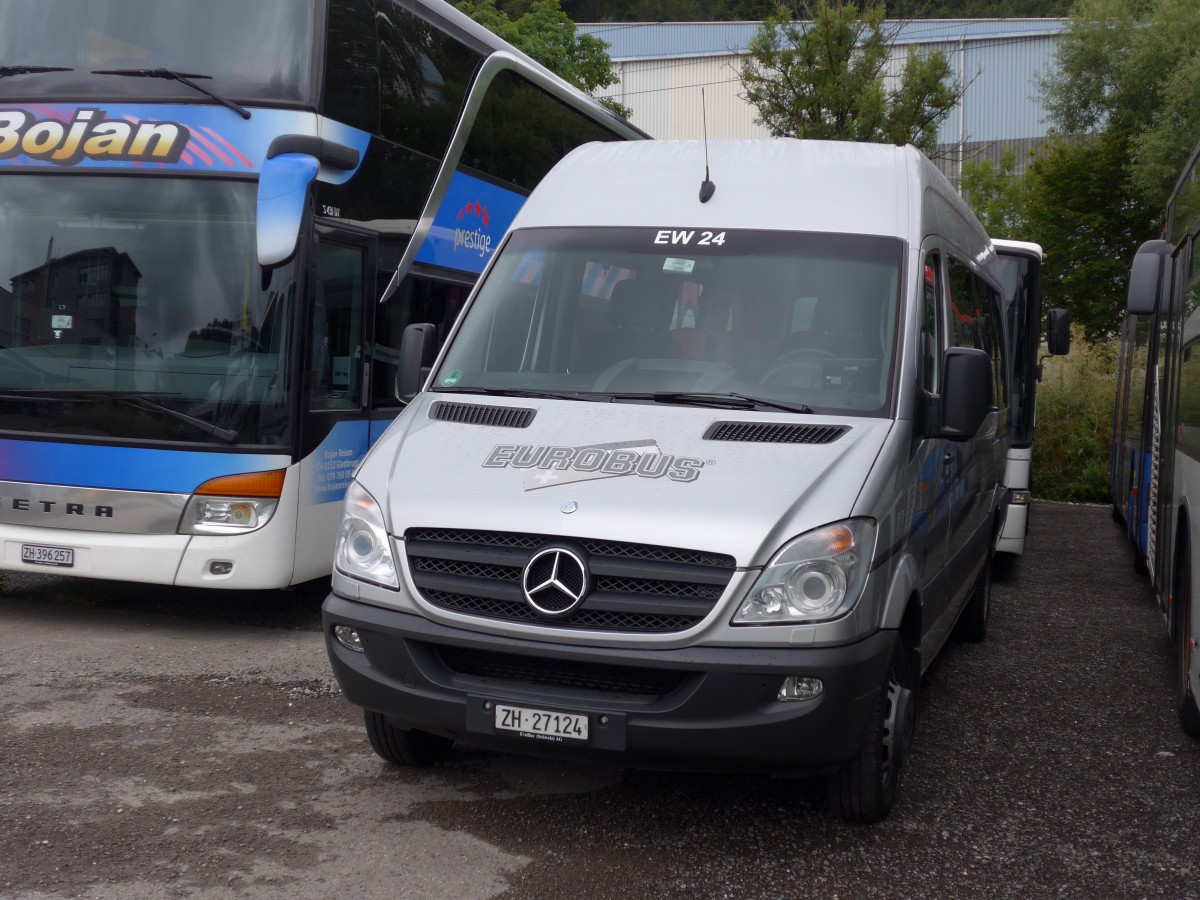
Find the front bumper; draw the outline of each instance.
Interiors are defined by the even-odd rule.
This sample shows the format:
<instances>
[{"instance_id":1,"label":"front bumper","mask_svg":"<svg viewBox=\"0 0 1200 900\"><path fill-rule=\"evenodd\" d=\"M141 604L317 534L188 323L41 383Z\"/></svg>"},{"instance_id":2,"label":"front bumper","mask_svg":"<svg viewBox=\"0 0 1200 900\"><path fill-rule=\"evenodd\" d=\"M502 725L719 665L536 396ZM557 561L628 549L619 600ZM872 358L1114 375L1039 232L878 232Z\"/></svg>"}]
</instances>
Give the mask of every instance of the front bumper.
<instances>
[{"instance_id":1,"label":"front bumper","mask_svg":"<svg viewBox=\"0 0 1200 900\"><path fill-rule=\"evenodd\" d=\"M356 705L383 714L400 727L423 730L469 744L507 752L596 760L640 768L809 774L830 771L859 752L898 634L884 630L854 644L825 648L696 648L653 650L566 645L534 640L515 640L441 625L416 615L374 607L330 594L323 605L323 624L331 666L346 697ZM499 702L552 711L587 714L590 738L586 743L533 739L495 729L493 706ZM812 700L781 702L775 698L784 678L790 675L820 678L824 692ZM357 631L366 652L351 651L333 638L334 625L349 625Z\"/></svg>"}]
</instances>

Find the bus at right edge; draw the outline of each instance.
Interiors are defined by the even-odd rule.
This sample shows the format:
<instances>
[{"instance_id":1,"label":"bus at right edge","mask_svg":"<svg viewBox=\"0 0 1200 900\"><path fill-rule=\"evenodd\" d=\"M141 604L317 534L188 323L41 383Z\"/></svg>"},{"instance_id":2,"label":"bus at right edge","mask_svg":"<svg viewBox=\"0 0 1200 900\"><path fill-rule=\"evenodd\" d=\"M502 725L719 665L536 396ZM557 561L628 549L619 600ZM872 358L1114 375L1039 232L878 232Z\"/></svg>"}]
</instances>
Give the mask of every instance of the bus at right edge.
<instances>
[{"instance_id":1,"label":"bus at right edge","mask_svg":"<svg viewBox=\"0 0 1200 900\"><path fill-rule=\"evenodd\" d=\"M1200 653L1196 653L1200 629L1196 559L1200 540L1196 519L1200 496L1200 269L1197 265L1197 244L1200 239L1200 145L1196 146L1167 203L1164 239L1147 241L1139 248L1132 265L1117 377L1112 464L1114 518L1124 525L1134 549L1135 567L1148 574L1176 655L1175 698L1182 727L1192 736L1200 737Z\"/></svg>"}]
</instances>

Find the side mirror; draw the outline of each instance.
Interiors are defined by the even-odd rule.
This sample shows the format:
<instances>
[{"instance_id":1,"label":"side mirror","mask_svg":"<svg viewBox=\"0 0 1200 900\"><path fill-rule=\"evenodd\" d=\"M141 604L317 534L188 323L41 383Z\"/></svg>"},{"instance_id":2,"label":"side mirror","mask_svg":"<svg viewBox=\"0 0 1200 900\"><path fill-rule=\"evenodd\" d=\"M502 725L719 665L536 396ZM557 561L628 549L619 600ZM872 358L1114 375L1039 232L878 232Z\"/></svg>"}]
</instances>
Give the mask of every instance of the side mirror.
<instances>
[{"instance_id":1,"label":"side mirror","mask_svg":"<svg viewBox=\"0 0 1200 900\"><path fill-rule=\"evenodd\" d=\"M420 390L430 372L436 353L436 327L429 323L411 323L405 328L401 340L398 369L395 381L395 393L398 400L406 403L412 400Z\"/></svg>"},{"instance_id":2,"label":"side mirror","mask_svg":"<svg viewBox=\"0 0 1200 900\"><path fill-rule=\"evenodd\" d=\"M308 198L308 190L322 166L330 170L349 174L358 167L361 157L358 150L313 135L283 134L272 140L260 172L257 199L257 248L259 264L266 270L282 265L295 255Z\"/></svg>"},{"instance_id":3,"label":"side mirror","mask_svg":"<svg viewBox=\"0 0 1200 900\"><path fill-rule=\"evenodd\" d=\"M993 408L993 372L991 358L980 349L955 347L948 349L943 357L939 425L939 436L954 441L965 441L977 435Z\"/></svg>"},{"instance_id":4,"label":"side mirror","mask_svg":"<svg viewBox=\"0 0 1200 900\"><path fill-rule=\"evenodd\" d=\"M259 264L265 269L272 269L289 261L295 254L307 204L309 186L315 179L320 167L318 159L308 154L296 153L284 153L264 161L259 177L257 200L257 252Z\"/></svg>"},{"instance_id":5,"label":"side mirror","mask_svg":"<svg viewBox=\"0 0 1200 900\"><path fill-rule=\"evenodd\" d=\"M1164 261L1170 250L1170 243L1162 240L1151 240L1142 244L1135 255L1131 269L1127 301L1127 312L1134 315L1151 315L1156 311Z\"/></svg>"},{"instance_id":6,"label":"side mirror","mask_svg":"<svg viewBox=\"0 0 1200 900\"><path fill-rule=\"evenodd\" d=\"M1069 354L1071 338L1070 331L1070 315L1067 310L1059 308L1049 310L1048 317L1047 346L1049 355L1053 356Z\"/></svg>"}]
</instances>

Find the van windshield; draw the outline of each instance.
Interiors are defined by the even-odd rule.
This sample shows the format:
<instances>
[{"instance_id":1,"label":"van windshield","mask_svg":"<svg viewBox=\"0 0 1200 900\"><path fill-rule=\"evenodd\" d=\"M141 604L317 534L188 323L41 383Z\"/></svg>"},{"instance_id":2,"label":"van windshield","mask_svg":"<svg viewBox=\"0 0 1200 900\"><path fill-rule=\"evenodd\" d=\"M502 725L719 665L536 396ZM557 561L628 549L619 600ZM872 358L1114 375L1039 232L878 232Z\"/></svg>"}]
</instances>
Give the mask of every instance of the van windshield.
<instances>
[{"instance_id":1,"label":"van windshield","mask_svg":"<svg viewBox=\"0 0 1200 900\"><path fill-rule=\"evenodd\" d=\"M433 390L546 393L575 399L659 402L719 401L722 394L740 403L761 399L761 406L852 415L881 415L890 408L904 243L895 238L774 231L622 228L523 229L511 235L469 310L432 384Z\"/></svg>"}]
</instances>

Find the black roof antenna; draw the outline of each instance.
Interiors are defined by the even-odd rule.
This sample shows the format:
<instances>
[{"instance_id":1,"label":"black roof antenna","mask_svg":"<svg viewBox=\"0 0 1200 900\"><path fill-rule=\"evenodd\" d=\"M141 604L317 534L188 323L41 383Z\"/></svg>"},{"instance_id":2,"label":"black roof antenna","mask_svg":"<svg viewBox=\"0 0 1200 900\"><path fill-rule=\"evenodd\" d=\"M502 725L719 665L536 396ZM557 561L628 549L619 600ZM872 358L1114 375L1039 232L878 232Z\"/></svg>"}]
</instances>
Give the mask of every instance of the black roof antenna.
<instances>
[{"instance_id":1,"label":"black roof antenna","mask_svg":"<svg viewBox=\"0 0 1200 900\"><path fill-rule=\"evenodd\" d=\"M702 96L702 112L704 132L705 166L705 177L700 186L699 197L701 203L707 203L715 193L716 188L714 183L709 178L709 172L707 138L706 107L704 95L704 89L703 86L701 90Z\"/></svg>"}]
</instances>

